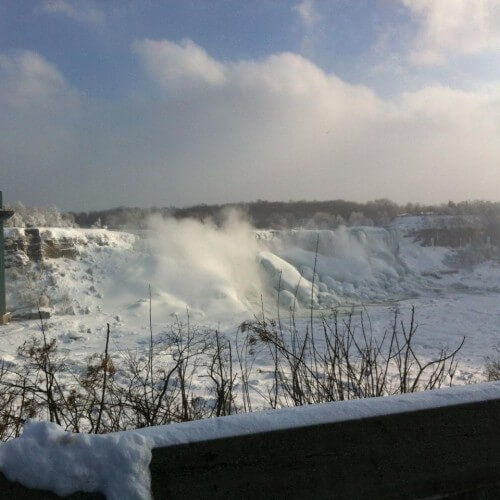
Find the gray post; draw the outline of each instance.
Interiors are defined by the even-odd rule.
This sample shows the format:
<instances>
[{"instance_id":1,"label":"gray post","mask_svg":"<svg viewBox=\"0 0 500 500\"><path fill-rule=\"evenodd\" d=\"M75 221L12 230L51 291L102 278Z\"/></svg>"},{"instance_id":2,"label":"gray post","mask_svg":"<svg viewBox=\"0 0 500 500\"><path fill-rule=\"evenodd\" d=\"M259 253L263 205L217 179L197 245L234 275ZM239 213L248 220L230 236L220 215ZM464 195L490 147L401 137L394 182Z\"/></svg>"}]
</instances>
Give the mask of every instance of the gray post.
<instances>
[{"instance_id":1,"label":"gray post","mask_svg":"<svg viewBox=\"0 0 500 500\"><path fill-rule=\"evenodd\" d=\"M0 190L0 325L7 323L10 318L10 314L8 314L6 310L5 289L5 280L4 257L4 234L3 221L8 219L13 215L13 211L3 210L2 192Z\"/></svg>"}]
</instances>

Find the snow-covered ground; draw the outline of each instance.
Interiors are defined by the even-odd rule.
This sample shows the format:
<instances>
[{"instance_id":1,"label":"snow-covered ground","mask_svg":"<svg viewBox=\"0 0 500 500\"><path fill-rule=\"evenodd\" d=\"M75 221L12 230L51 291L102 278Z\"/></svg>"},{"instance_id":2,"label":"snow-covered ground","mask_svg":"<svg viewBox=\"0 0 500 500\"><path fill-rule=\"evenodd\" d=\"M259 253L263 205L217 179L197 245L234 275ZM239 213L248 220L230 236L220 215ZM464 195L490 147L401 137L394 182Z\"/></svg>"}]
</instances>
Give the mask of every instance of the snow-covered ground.
<instances>
[{"instance_id":1,"label":"snow-covered ground","mask_svg":"<svg viewBox=\"0 0 500 500\"><path fill-rule=\"evenodd\" d=\"M47 251L41 263L32 263L24 250L10 251L7 273L7 300L9 309L21 318L1 328L0 353L5 360L19 362L17 347L32 334L39 332L39 321L25 318L40 305L53 314L44 322L48 334L57 337L63 353L73 365L81 364L90 353L103 352L107 322L111 327L111 354L118 358L127 350L146 350L149 340L149 284L152 292L151 308L154 335L159 337L178 316L195 324L217 326L231 338L241 322L261 313L263 307L267 316L275 317L279 301L282 317L295 305L298 321L308 318L311 304L318 315L333 306L346 310L353 306L368 313L375 333L388 329L395 306L405 315L415 305L419 327L415 343L424 355L434 353L444 346L455 347L466 337L461 354L457 381L468 380L471 374L481 381L486 357L494 355L500 341L500 263L493 258L479 260L473 265L464 266L463 253L475 250L420 246L408 233L420 227L428 227L429 221L416 218L398 218L390 228L355 227L323 230L256 231L236 217L230 217L222 228L190 220L152 220L149 231L137 234L96 229L40 229L40 238ZM5 232L7 241L22 241L27 238L24 229L9 228Z\"/></svg>"}]
</instances>

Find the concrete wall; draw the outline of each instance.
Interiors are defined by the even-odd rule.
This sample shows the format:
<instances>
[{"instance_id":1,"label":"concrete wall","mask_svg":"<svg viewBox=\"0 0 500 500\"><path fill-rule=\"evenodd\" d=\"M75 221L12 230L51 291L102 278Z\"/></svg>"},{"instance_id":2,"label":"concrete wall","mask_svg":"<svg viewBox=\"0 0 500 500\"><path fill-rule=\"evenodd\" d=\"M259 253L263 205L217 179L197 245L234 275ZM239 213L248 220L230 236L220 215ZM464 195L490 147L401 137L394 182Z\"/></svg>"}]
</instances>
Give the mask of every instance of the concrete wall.
<instances>
[{"instance_id":1,"label":"concrete wall","mask_svg":"<svg viewBox=\"0 0 500 500\"><path fill-rule=\"evenodd\" d=\"M157 447L153 451L151 469L154 499L174 498L299 499L386 499L419 498L492 499L500 498L500 382L443 391L343 403L332 403L311 407L260 413L147 429L138 432L156 436ZM0 478L0 498L57 498L52 494L30 490ZM71 498L88 499L103 498L97 494L79 494Z\"/></svg>"},{"instance_id":2,"label":"concrete wall","mask_svg":"<svg viewBox=\"0 0 500 500\"><path fill-rule=\"evenodd\" d=\"M454 494L453 498L500 498L500 400L496 400L343 422L200 442L155 449L151 466L154 498L265 498L310 499L329 498L349 499L358 498L424 498Z\"/></svg>"},{"instance_id":3,"label":"concrete wall","mask_svg":"<svg viewBox=\"0 0 500 500\"><path fill-rule=\"evenodd\" d=\"M0 498L4 500L56 500L62 498L52 492L30 489L25 487L17 483L9 482L4 475L0 473ZM77 493L64 497L69 500L105 500L105 496L99 493Z\"/></svg>"}]
</instances>

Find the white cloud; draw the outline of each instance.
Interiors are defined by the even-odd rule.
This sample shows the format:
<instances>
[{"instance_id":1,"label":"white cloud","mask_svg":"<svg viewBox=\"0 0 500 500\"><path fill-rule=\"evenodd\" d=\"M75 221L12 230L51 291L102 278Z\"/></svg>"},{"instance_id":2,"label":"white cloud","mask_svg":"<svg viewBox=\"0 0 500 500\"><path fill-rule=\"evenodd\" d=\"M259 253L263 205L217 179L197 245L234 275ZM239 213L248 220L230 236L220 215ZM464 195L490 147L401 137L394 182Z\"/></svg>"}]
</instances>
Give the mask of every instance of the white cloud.
<instances>
[{"instance_id":1,"label":"white cloud","mask_svg":"<svg viewBox=\"0 0 500 500\"><path fill-rule=\"evenodd\" d=\"M45 0L42 8L45 13L62 15L79 22L88 24L99 25L105 23L105 16L104 12L92 4L90 0Z\"/></svg>"},{"instance_id":2,"label":"white cloud","mask_svg":"<svg viewBox=\"0 0 500 500\"><path fill-rule=\"evenodd\" d=\"M14 198L33 204L57 203L64 208L94 208L122 205L185 205L198 202L216 202L257 199L372 199L386 196L399 201L435 201L480 198L499 199L500 117L500 87L466 92L443 86L432 86L384 100L367 87L352 85L331 74L327 74L306 58L290 53L274 54L264 59L225 63L215 60L191 42L183 43L197 53L203 53L204 67L216 68L215 77L206 78L207 70L198 73L182 64L167 76L158 69L150 74L169 90L174 83L176 92L165 92L165 96L103 101L63 99L73 92L55 68L34 53L26 60L3 56L0 72L0 122L0 149L2 153L2 179ZM9 105L8 96L17 86L31 90L16 94L18 101L24 95L29 103L21 112ZM155 70L165 65L165 51L157 50L158 61L153 60L154 51L139 52ZM170 42L149 42L148 47L181 47ZM37 112L36 100L45 103L44 113Z\"/></svg>"},{"instance_id":3,"label":"white cloud","mask_svg":"<svg viewBox=\"0 0 500 500\"><path fill-rule=\"evenodd\" d=\"M211 58L204 49L187 38L178 44L167 40L155 41L147 39L133 44L134 51L141 55L148 70L154 78L167 87L172 88L181 88L185 85L203 83L201 84L220 85L225 82L225 74L224 65Z\"/></svg>"},{"instance_id":4,"label":"white cloud","mask_svg":"<svg viewBox=\"0 0 500 500\"><path fill-rule=\"evenodd\" d=\"M50 64L37 53L30 51L18 51L9 56L0 54L0 100L19 106L39 105L57 101L63 94L68 95L69 91L63 76L54 65Z\"/></svg>"},{"instance_id":5,"label":"white cloud","mask_svg":"<svg viewBox=\"0 0 500 500\"><path fill-rule=\"evenodd\" d=\"M500 0L399 0L418 18L419 28L410 53L410 59L414 64L429 65L437 65L446 63L449 58L458 55L465 55L476 54L487 51L500 51Z\"/></svg>"},{"instance_id":6,"label":"white cloud","mask_svg":"<svg viewBox=\"0 0 500 500\"><path fill-rule=\"evenodd\" d=\"M314 0L303 0L296 5L292 8L297 12L306 28L310 29L320 20L320 16L317 10Z\"/></svg>"}]
</instances>

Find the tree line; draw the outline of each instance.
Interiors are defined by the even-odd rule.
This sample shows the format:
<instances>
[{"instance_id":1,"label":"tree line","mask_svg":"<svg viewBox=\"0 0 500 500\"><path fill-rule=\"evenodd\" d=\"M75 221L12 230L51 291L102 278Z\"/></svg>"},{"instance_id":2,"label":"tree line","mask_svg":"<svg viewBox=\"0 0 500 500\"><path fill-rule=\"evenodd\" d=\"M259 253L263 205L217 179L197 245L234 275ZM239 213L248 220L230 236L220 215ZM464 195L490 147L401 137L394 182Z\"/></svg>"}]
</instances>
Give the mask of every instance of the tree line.
<instances>
[{"instance_id":1,"label":"tree line","mask_svg":"<svg viewBox=\"0 0 500 500\"><path fill-rule=\"evenodd\" d=\"M448 215L478 215L487 217L496 223L500 222L500 202L480 201L465 201L457 203L451 202L435 205L414 203L398 204L388 199L380 199L363 203L339 199L324 201L274 201L258 200L253 202L224 204L200 204L183 208L169 207L158 208L119 207L106 210L75 213L70 214L80 227L87 227L103 225L110 228L129 227L141 228L146 226L148 217L155 214L165 217L205 219L209 218L218 223L224 220L226 212L231 209L239 210L255 228L279 228L311 227L325 229L335 228L341 225L369 225L384 226L390 223L397 215L421 215L425 214Z\"/></svg>"},{"instance_id":2,"label":"tree line","mask_svg":"<svg viewBox=\"0 0 500 500\"><path fill-rule=\"evenodd\" d=\"M10 206L15 212L14 217L7 221L7 226L26 227L106 227L114 229L123 228L145 228L150 215L159 215L163 217L192 218L199 220L211 219L219 224L225 219L227 211L233 209L238 211L257 229L272 228L276 229L301 227L306 228L332 229L342 225L386 226L398 215L419 215L480 216L489 224L500 224L500 202L476 201L451 202L435 205L414 203L398 204L388 199L380 199L363 203L339 199L324 201L270 201L262 200L225 204L202 204L181 208L171 206L146 208L132 207L120 207L97 211L61 213L56 207L26 207L20 203Z\"/></svg>"}]
</instances>

